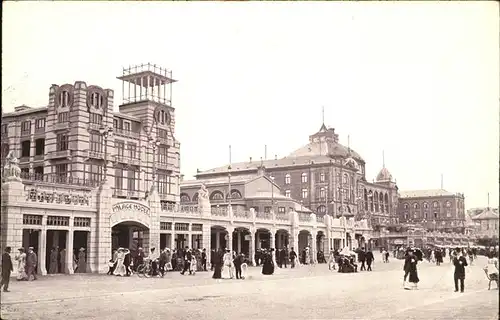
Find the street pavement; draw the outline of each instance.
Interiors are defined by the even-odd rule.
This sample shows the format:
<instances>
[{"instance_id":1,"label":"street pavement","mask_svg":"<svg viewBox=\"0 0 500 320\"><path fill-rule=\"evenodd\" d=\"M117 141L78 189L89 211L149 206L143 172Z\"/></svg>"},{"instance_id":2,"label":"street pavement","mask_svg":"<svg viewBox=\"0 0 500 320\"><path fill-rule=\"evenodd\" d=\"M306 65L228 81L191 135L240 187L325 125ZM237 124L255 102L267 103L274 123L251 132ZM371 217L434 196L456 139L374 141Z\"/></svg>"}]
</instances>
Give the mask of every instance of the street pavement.
<instances>
[{"instance_id":1,"label":"street pavement","mask_svg":"<svg viewBox=\"0 0 500 320\"><path fill-rule=\"evenodd\" d=\"M498 291L493 283L493 290L487 291L487 281L482 267L487 263L483 256L472 266L467 269L465 293L455 293L453 283L453 268L448 261L439 267L425 262L419 264L420 289L409 291L402 288L402 260L393 259L387 264L380 262L378 255L373 271L347 274L329 271L326 264L303 266L297 269L278 269L273 276L262 276L259 268L250 268L246 280L213 280L210 272L200 272L192 276L169 273L163 278L118 277L92 274L47 276L32 282L11 282L11 292L1 294L1 319L9 319L215 319L379 319L498 319Z\"/></svg>"}]
</instances>

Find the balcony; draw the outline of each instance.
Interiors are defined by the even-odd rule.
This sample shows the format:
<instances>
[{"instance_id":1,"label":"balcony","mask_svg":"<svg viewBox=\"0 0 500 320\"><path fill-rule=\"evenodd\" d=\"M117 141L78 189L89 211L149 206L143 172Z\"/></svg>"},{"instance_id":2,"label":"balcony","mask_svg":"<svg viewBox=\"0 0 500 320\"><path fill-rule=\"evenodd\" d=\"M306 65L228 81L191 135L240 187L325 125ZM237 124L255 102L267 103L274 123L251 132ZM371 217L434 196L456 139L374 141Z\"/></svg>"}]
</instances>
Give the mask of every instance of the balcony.
<instances>
[{"instance_id":1,"label":"balcony","mask_svg":"<svg viewBox=\"0 0 500 320\"><path fill-rule=\"evenodd\" d=\"M54 129L52 130L56 131L65 130L69 130L70 126L70 125L69 121L64 121L66 122L61 122L54 124Z\"/></svg>"},{"instance_id":2,"label":"balcony","mask_svg":"<svg viewBox=\"0 0 500 320\"><path fill-rule=\"evenodd\" d=\"M45 127L41 127L39 128L35 128L35 134L45 134Z\"/></svg>"},{"instance_id":3,"label":"balcony","mask_svg":"<svg viewBox=\"0 0 500 320\"><path fill-rule=\"evenodd\" d=\"M167 163L157 162L156 164L156 168L160 170L173 171L172 168L173 170L173 165L169 163Z\"/></svg>"},{"instance_id":4,"label":"balcony","mask_svg":"<svg viewBox=\"0 0 500 320\"><path fill-rule=\"evenodd\" d=\"M122 189L114 189L113 194L113 196L118 197L123 197L129 199L139 199L140 195L140 192L138 191Z\"/></svg>"},{"instance_id":5,"label":"balcony","mask_svg":"<svg viewBox=\"0 0 500 320\"><path fill-rule=\"evenodd\" d=\"M139 139L139 133L119 128L114 128L114 134L120 136L128 138L137 139Z\"/></svg>"},{"instance_id":6,"label":"balcony","mask_svg":"<svg viewBox=\"0 0 500 320\"><path fill-rule=\"evenodd\" d=\"M38 154L40 155L35 155L34 157L34 161L40 161L44 160L44 154Z\"/></svg>"},{"instance_id":7,"label":"balcony","mask_svg":"<svg viewBox=\"0 0 500 320\"><path fill-rule=\"evenodd\" d=\"M48 153L46 157L47 157L48 160L63 159L67 159L71 158L71 150L62 150L58 151L53 151Z\"/></svg>"},{"instance_id":8,"label":"balcony","mask_svg":"<svg viewBox=\"0 0 500 320\"><path fill-rule=\"evenodd\" d=\"M99 132L99 131L102 126L101 124L91 123L88 124L88 128L89 132L91 130Z\"/></svg>"},{"instance_id":9,"label":"balcony","mask_svg":"<svg viewBox=\"0 0 500 320\"><path fill-rule=\"evenodd\" d=\"M125 164L129 164L139 166L141 161L139 158L131 158L126 156L120 155L115 155L115 161L119 163Z\"/></svg>"},{"instance_id":10,"label":"balcony","mask_svg":"<svg viewBox=\"0 0 500 320\"><path fill-rule=\"evenodd\" d=\"M53 173L48 174L34 173L30 173L24 172L20 174L24 184L38 183L54 184L71 185L85 187L89 187L93 188L99 185L100 183L99 181L89 180L76 177L72 176L60 175Z\"/></svg>"},{"instance_id":11,"label":"balcony","mask_svg":"<svg viewBox=\"0 0 500 320\"><path fill-rule=\"evenodd\" d=\"M28 136L30 136L31 132L30 130L22 130L21 133L21 137Z\"/></svg>"},{"instance_id":12,"label":"balcony","mask_svg":"<svg viewBox=\"0 0 500 320\"><path fill-rule=\"evenodd\" d=\"M88 155L86 156L90 159L95 159L104 160L104 153L99 151L88 150Z\"/></svg>"},{"instance_id":13,"label":"balcony","mask_svg":"<svg viewBox=\"0 0 500 320\"><path fill-rule=\"evenodd\" d=\"M19 160L20 163L23 163L30 162L30 156L21 156L21 158Z\"/></svg>"}]
</instances>

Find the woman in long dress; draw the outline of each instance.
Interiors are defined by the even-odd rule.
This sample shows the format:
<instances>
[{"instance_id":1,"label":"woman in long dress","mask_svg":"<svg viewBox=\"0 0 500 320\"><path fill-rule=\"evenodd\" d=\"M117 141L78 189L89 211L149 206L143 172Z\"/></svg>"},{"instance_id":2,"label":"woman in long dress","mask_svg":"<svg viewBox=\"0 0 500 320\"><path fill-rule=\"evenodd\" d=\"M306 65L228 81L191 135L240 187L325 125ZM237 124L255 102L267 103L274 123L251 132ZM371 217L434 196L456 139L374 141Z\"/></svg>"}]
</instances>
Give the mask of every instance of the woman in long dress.
<instances>
[{"instance_id":1,"label":"woman in long dress","mask_svg":"<svg viewBox=\"0 0 500 320\"><path fill-rule=\"evenodd\" d=\"M265 275L272 275L274 272L274 266L272 257L272 253L268 252L266 252L263 257L263 261L262 274Z\"/></svg>"},{"instance_id":2,"label":"woman in long dress","mask_svg":"<svg viewBox=\"0 0 500 320\"><path fill-rule=\"evenodd\" d=\"M18 272L17 276L17 280L20 281L27 280L26 267L26 253L24 252L24 248L19 248L18 250L19 252L17 256L16 254L15 260L18 261L17 272Z\"/></svg>"},{"instance_id":3,"label":"woman in long dress","mask_svg":"<svg viewBox=\"0 0 500 320\"><path fill-rule=\"evenodd\" d=\"M229 278L232 279L234 278L234 271L233 256L230 250L226 250L226 254L225 252L223 259L224 263L224 269L227 269Z\"/></svg>"},{"instance_id":4,"label":"woman in long dress","mask_svg":"<svg viewBox=\"0 0 500 320\"><path fill-rule=\"evenodd\" d=\"M411 288L405 287L407 286L404 287L406 290L417 289L417 285L419 281L417 267L417 265L419 258L415 255L413 250L410 250L405 260L405 263L404 268L405 272L409 273L409 282L413 284Z\"/></svg>"},{"instance_id":5,"label":"woman in long dress","mask_svg":"<svg viewBox=\"0 0 500 320\"><path fill-rule=\"evenodd\" d=\"M78 256L76 273L86 273L86 259L85 248L81 247L79 251Z\"/></svg>"},{"instance_id":6,"label":"woman in long dress","mask_svg":"<svg viewBox=\"0 0 500 320\"><path fill-rule=\"evenodd\" d=\"M214 268L214 272L212 278L217 279L221 279L222 277L222 253L219 251L215 251L213 256Z\"/></svg>"},{"instance_id":7,"label":"woman in long dress","mask_svg":"<svg viewBox=\"0 0 500 320\"><path fill-rule=\"evenodd\" d=\"M128 249L120 248L117 251L117 260L116 267L113 273L114 275L119 276L125 276L126 272L126 269L124 264L125 256L128 254L130 254L130 251Z\"/></svg>"},{"instance_id":8,"label":"woman in long dress","mask_svg":"<svg viewBox=\"0 0 500 320\"><path fill-rule=\"evenodd\" d=\"M50 255L49 274L56 274L58 270L58 253L56 249L52 247Z\"/></svg>"}]
</instances>

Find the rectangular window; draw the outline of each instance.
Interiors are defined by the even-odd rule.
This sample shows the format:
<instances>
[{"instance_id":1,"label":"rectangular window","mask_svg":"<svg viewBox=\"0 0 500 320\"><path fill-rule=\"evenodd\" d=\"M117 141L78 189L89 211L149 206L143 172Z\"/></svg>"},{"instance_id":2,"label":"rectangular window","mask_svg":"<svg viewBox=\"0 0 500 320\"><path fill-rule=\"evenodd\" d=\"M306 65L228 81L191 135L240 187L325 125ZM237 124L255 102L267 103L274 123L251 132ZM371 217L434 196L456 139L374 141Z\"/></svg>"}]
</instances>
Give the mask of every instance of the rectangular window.
<instances>
[{"instance_id":1,"label":"rectangular window","mask_svg":"<svg viewBox=\"0 0 500 320\"><path fill-rule=\"evenodd\" d=\"M45 139L41 138L35 140L35 155L44 155Z\"/></svg>"},{"instance_id":2,"label":"rectangular window","mask_svg":"<svg viewBox=\"0 0 500 320\"><path fill-rule=\"evenodd\" d=\"M87 168L86 177L87 181L98 182L102 181L103 179L103 167L102 165L94 164L87 164Z\"/></svg>"},{"instance_id":3,"label":"rectangular window","mask_svg":"<svg viewBox=\"0 0 500 320\"><path fill-rule=\"evenodd\" d=\"M47 219L47 225L56 226L69 226L69 217L59 216L48 216Z\"/></svg>"},{"instance_id":4,"label":"rectangular window","mask_svg":"<svg viewBox=\"0 0 500 320\"><path fill-rule=\"evenodd\" d=\"M291 184L291 178L290 174L286 174L285 177L285 184Z\"/></svg>"},{"instance_id":5,"label":"rectangular window","mask_svg":"<svg viewBox=\"0 0 500 320\"><path fill-rule=\"evenodd\" d=\"M291 198L291 190L285 190L285 196L289 198Z\"/></svg>"},{"instance_id":6,"label":"rectangular window","mask_svg":"<svg viewBox=\"0 0 500 320\"><path fill-rule=\"evenodd\" d=\"M161 194L171 194L172 192L172 177L168 175L162 174L158 174L158 193Z\"/></svg>"},{"instance_id":7,"label":"rectangular window","mask_svg":"<svg viewBox=\"0 0 500 320\"><path fill-rule=\"evenodd\" d=\"M264 209L264 213L271 213L272 208L269 206L265 206Z\"/></svg>"},{"instance_id":8,"label":"rectangular window","mask_svg":"<svg viewBox=\"0 0 500 320\"><path fill-rule=\"evenodd\" d=\"M170 222L160 222L160 230L172 230L172 223Z\"/></svg>"},{"instance_id":9,"label":"rectangular window","mask_svg":"<svg viewBox=\"0 0 500 320\"><path fill-rule=\"evenodd\" d=\"M115 168L115 189L118 190L123 190L123 182L124 174L123 169L119 168Z\"/></svg>"},{"instance_id":10,"label":"rectangular window","mask_svg":"<svg viewBox=\"0 0 500 320\"><path fill-rule=\"evenodd\" d=\"M37 180L42 180L44 173L44 167L42 166L36 166L38 167L34 167L34 172L36 181Z\"/></svg>"},{"instance_id":11,"label":"rectangular window","mask_svg":"<svg viewBox=\"0 0 500 320\"><path fill-rule=\"evenodd\" d=\"M131 126L130 122L125 122L123 123L124 127L123 126L124 131L131 131Z\"/></svg>"},{"instance_id":12,"label":"rectangular window","mask_svg":"<svg viewBox=\"0 0 500 320\"><path fill-rule=\"evenodd\" d=\"M69 112L62 112L58 114L58 123L68 122L69 120Z\"/></svg>"},{"instance_id":13,"label":"rectangular window","mask_svg":"<svg viewBox=\"0 0 500 320\"><path fill-rule=\"evenodd\" d=\"M193 231L202 231L203 225L201 224L192 224L191 229Z\"/></svg>"},{"instance_id":14,"label":"rectangular window","mask_svg":"<svg viewBox=\"0 0 500 320\"><path fill-rule=\"evenodd\" d=\"M21 158L28 157L30 157L31 142L30 140L26 140L21 143Z\"/></svg>"},{"instance_id":15,"label":"rectangular window","mask_svg":"<svg viewBox=\"0 0 500 320\"><path fill-rule=\"evenodd\" d=\"M90 218L82 217L75 217L74 220L74 227L90 227Z\"/></svg>"},{"instance_id":16,"label":"rectangular window","mask_svg":"<svg viewBox=\"0 0 500 320\"><path fill-rule=\"evenodd\" d=\"M120 141L116 140L115 143L115 145L117 156L122 157L124 156L124 152L125 146L124 141Z\"/></svg>"},{"instance_id":17,"label":"rectangular window","mask_svg":"<svg viewBox=\"0 0 500 320\"><path fill-rule=\"evenodd\" d=\"M8 135L8 125L6 124L2 124L1 127L1 135L5 136Z\"/></svg>"},{"instance_id":18,"label":"rectangular window","mask_svg":"<svg viewBox=\"0 0 500 320\"><path fill-rule=\"evenodd\" d=\"M284 207L278 207L278 213L286 213L286 208Z\"/></svg>"},{"instance_id":19,"label":"rectangular window","mask_svg":"<svg viewBox=\"0 0 500 320\"><path fill-rule=\"evenodd\" d=\"M167 162L168 156L168 147L166 146L160 146L158 150L158 162L164 164L168 163Z\"/></svg>"},{"instance_id":20,"label":"rectangular window","mask_svg":"<svg viewBox=\"0 0 500 320\"><path fill-rule=\"evenodd\" d=\"M326 192L325 188L321 188L320 191L320 198L324 199L326 196Z\"/></svg>"},{"instance_id":21,"label":"rectangular window","mask_svg":"<svg viewBox=\"0 0 500 320\"><path fill-rule=\"evenodd\" d=\"M31 132L31 121L23 121L21 125L21 135L29 135Z\"/></svg>"},{"instance_id":22,"label":"rectangular window","mask_svg":"<svg viewBox=\"0 0 500 320\"><path fill-rule=\"evenodd\" d=\"M302 199L306 199L308 196L308 190L307 188L303 188L302 191Z\"/></svg>"},{"instance_id":23,"label":"rectangular window","mask_svg":"<svg viewBox=\"0 0 500 320\"><path fill-rule=\"evenodd\" d=\"M306 173L303 173L301 177L302 184L303 183L307 183L308 179L307 179L308 177Z\"/></svg>"},{"instance_id":24,"label":"rectangular window","mask_svg":"<svg viewBox=\"0 0 500 320\"><path fill-rule=\"evenodd\" d=\"M168 139L168 131L163 129L159 129L158 132L158 137L162 139Z\"/></svg>"},{"instance_id":25,"label":"rectangular window","mask_svg":"<svg viewBox=\"0 0 500 320\"><path fill-rule=\"evenodd\" d=\"M189 231L189 224L187 223L175 223L175 228L174 226L175 231Z\"/></svg>"},{"instance_id":26,"label":"rectangular window","mask_svg":"<svg viewBox=\"0 0 500 320\"><path fill-rule=\"evenodd\" d=\"M35 129L44 129L46 124L46 119L44 118L38 118L40 119L36 119L36 124Z\"/></svg>"},{"instance_id":27,"label":"rectangular window","mask_svg":"<svg viewBox=\"0 0 500 320\"><path fill-rule=\"evenodd\" d=\"M138 174L139 173L133 170L128 170L127 175L128 180L127 183L127 190L131 191L135 191L137 190L136 185L137 178Z\"/></svg>"},{"instance_id":28,"label":"rectangular window","mask_svg":"<svg viewBox=\"0 0 500 320\"><path fill-rule=\"evenodd\" d=\"M137 145L134 143L129 143L127 144L128 150L128 156L132 159L137 159Z\"/></svg>"},{"instance_id":29,"label":"rectangular window","mask_svg":"<svg viewBox=\"0 0 500 320\"><path fill-rule=\"evenodd\" d=\"M24 214L23 217L23 224L30 225L42 225L42 215L30 215Z\"/></svg>"},{"instance_id":30,"label":"rectangular window","mask_svg":"<svg viewBox=\"0 0 500 320\"><path fill-rule=\"evenodd\" d=\"M326 176L324 172L322 172L321 171L320 176L319 178L320 182L325 182L326 180Z\"/></svg>"},{"instance_id":31,"label":"rectangular window","mask_svg":"<svg viewBox=\"0 0 500 320\"><path fill-rule=\"evenodd\" d=\"M55 168L56 176L64 181L65 177L66 179L68 175L68 164L57 164L59 165L55 165Z\"/></svg>"},{"instance_id":32,"label":"rectangular window","mask_svg":"<svg viewBox=\"0 0 500 320\"><path fill-rule=\"evenodd\" d=\"M89 118L90 123L94 124L98 124L98 125L102 124L103 116L100 114L94 113L90 113L90 120Z\"/></svg>"},{"instance_id":33,"label":"rectangular window","mask_svg":"<svg viewBox=\"0 0 500 320\"><path fill-rule=\"evenodd\" d=\"M103 148L103 138L100 134L92 133L90 135L90 150L96 152L102 152Z\"/></svg>"},{"instance_id":34,"label":"rectangular window","mask_svg":"<svg viewBox=\"0 0 500 320\"><path fill-rule=\"evenodd\" d=\"M116 128L114 129L118 128L118 120L117 119L113 119L113 128Z\"/></svg>"},{"instance_id":35,"label":"rectangular window","mask_svg":"<svg viewBox=\"0 0 500 320\"><path fill-rule=\"evenodd\" d=\"M57 151L61 151L68 150L68 146L69 142L68 136L65 134L58 134L56 140L56 145Z\"/></svg>"}]
</instances>

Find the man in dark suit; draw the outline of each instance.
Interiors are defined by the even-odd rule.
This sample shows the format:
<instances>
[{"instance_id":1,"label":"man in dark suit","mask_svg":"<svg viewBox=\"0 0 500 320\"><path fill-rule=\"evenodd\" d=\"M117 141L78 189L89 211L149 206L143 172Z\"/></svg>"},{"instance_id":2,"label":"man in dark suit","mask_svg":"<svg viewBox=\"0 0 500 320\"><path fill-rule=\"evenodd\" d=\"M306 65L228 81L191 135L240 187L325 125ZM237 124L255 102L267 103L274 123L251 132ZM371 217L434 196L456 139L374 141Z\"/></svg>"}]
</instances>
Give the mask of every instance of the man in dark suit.
<instances>
[{"instance_id":1,"label":"man in dark suit","mask_svg":"<svg viewBox=\"0 0 500 320\"><path fill-rule=\"evenodd\" d=\"M365 263L366 259L366 255L365 250L363 247L358 253L358 260L361 264L360 271L366 271Z\"/></svg>"},{"instance_id":2,"label":"man in dark suit","mask_svg":"<svg viewBox=\"0 0 500 320\"><path fill-rule=\"evenodd\" d=\"M205 247L202 251L201 257L202 261L202 265L203 271L207 271L207 259L206 250Z\"/></svg>"},{"instance_id":3,"label":"man in dark suit","mask_svg":"<svg viewBox=\"0 0 500 320\"><path fill-rule=\"evenodd\" d=\"M374 256L371 250L368 250L365 255L367 267L367 271L372 271L372 270L371 266L374 260Z\"/></svg>"},{"instance_id":4,"label":"man in dark suit","mask_svg":"<svg viewBox=\"0 0 500 320\"><path fill-rule=\"evenodd\" d=\"M467 260L463 255L460 249L456 247L455 251L455 255L453 259L453 263L455 268L454 273L454 278L455 292L458 292L458 283L460 280L460 292L463 293L464 291L465 269L466 265L468 267Z\"/></svg>"},{"instance_id":5,"label":"man in dark suit","mask_svg":"<svg viewBox=\"0 0 500 320\"><path fill-rule=\"evenodd\" d=\"M3 286L3 291L5 292L9 292L8 287L9 287L10 279L11 272L13 271L13 266L10 254L11 252L11 247L6 247L4 252L2 256L2 277L0 285L0 290Z\"/></svg>"},{"instance_id":6,"label":"man in dark suit","mask_svg":"<svg viewBox=\"0 0 500 320\"><path fill-rule=\"evenodd\" d=\"M181 273L181 275L184 275L185 272L189 270L189 274L192 274L192 272L190 268L192 256L191 250L187 247L186 246L186 250L184 252L184 267Z\"/></svg>"},{"instance_id":7,"label":"man in dark suit","mask_svg":"<svg viewBox=\"0 0 500 320\"><path fill-rule=\"evenodd\" d=\"M241 268L243 261L243 257L241 253L239 254L237 254L233 261L234 267L235 267L236 275L236 279L240 279L241 277L242 270Z\"/></svg>"}]
</instances>

